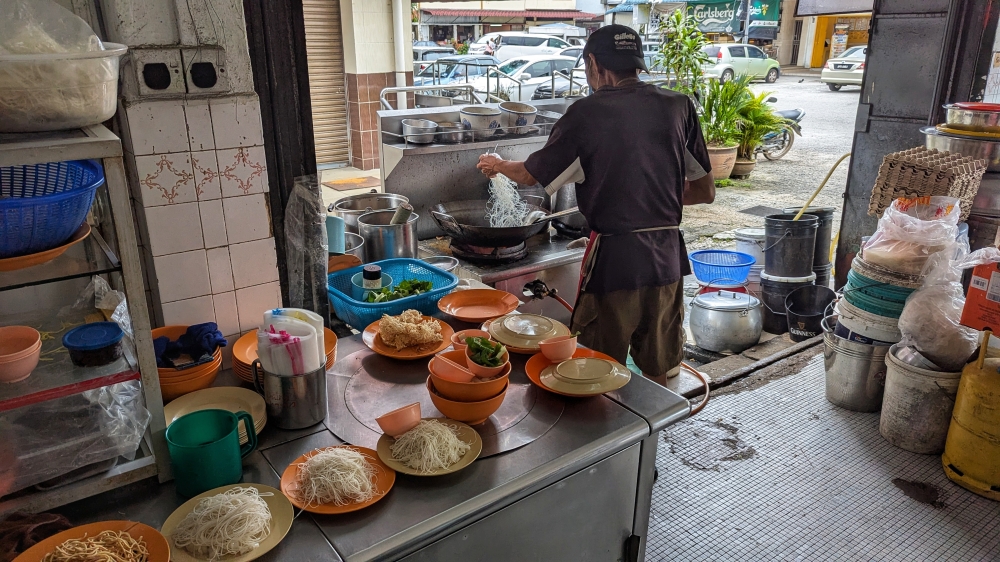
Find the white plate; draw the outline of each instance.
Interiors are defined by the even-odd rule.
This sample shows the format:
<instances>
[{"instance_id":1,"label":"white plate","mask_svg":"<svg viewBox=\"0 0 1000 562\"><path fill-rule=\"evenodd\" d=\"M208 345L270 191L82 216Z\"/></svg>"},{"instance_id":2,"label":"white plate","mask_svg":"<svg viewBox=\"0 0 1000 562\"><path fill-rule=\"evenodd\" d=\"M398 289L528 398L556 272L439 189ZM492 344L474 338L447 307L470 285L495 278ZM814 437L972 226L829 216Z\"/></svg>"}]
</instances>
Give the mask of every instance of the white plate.
<instances>
[{"instance_id":1,"label":"white plate","mask_svg":"<svg viewBox=\"0 0 1000 562\"><path fill-rule=\"evenodd\" d=\"M576 358L546 367L542 372L540 378L541 383L546 387L561 393L579 396L590 396L600 394L619 389L629 382L632 374L625 366L613 361L595 358Z\"/></svg>"}]
</instances>

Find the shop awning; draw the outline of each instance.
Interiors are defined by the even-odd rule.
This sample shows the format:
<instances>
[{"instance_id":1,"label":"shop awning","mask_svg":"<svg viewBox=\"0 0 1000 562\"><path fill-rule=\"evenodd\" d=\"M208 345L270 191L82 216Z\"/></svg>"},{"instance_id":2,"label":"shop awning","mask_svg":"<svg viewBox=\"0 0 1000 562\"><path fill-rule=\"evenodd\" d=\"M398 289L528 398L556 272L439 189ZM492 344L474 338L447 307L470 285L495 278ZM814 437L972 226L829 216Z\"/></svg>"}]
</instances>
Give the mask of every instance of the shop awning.
<instances>
[{"instance_id":1,"label":"shop awning","mask_svg":"<svg viewBox=\"0 0 1000 562\"><path fill-rule=\"evenodd\" d=\"M455 9L423 9L422 11L432 16L459 17L500 18L516 18L567 19L592 19L600 15L574 10L477 10Z\"/></svg>"}]
</instances>

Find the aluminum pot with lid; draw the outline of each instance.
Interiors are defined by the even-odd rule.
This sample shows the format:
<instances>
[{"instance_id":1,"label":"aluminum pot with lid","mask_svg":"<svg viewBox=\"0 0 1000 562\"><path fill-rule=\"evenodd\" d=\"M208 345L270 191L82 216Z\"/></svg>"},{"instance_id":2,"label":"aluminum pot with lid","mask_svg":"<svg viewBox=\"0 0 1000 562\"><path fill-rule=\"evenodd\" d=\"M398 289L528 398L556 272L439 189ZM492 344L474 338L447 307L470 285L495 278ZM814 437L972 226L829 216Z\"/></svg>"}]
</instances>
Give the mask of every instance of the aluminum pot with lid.
<instances>
[{"instance_id":1,"label":"aluminum pot with lid","mask_svg":"<svg viewBox=\"0 0 1000 562\"><path fill-rule=\"evenodd\" d=\"M757 344L763 330L763 318L761 301L749 294L722 290L696 296L692 303L690 315L690 328L696 345L703 349L720 353L724 352L739 353Z\"/></svg>"},{"instance_id":2,"label":"aluminum pot with lid","mask_svg":"<svg viewBox=\"0 0 1000 562\"><path fill-rule=\"evenodd\" d=\"M367 212L383 210L394 210L404 203L409 203L408 197L387 193L365 193L342 198L328 206L328 212L344 219L346 231L358 234L358 218Z\"/></svg>"}]
</instances>

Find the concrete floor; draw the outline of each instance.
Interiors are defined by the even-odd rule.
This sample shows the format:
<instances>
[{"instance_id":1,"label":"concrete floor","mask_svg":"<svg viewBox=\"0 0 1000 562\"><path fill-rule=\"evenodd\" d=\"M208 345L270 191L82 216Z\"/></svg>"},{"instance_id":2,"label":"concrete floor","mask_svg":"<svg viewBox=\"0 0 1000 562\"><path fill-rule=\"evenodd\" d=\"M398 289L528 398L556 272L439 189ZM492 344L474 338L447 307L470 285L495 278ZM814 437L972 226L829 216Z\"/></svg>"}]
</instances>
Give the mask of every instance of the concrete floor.
<instances>
[{"instance_id":1,"label":"concrete floor","mask_svg":"<svg viewBox=\"0 0 1000 562\"><path fill-rule=\"evenodd\" d=\"M867 560L890 561L952 560L973 561L1000 560L1000 504L967 491L945 478L938 455L915 455L892 446L878 434L879 413L855 413L834 406L825 400L823 356L814 349L717 391L705 411L662 432L657 461L660 477L654 488L647 552L647 561L719 560Z\"/></svg>"}]
</instances>

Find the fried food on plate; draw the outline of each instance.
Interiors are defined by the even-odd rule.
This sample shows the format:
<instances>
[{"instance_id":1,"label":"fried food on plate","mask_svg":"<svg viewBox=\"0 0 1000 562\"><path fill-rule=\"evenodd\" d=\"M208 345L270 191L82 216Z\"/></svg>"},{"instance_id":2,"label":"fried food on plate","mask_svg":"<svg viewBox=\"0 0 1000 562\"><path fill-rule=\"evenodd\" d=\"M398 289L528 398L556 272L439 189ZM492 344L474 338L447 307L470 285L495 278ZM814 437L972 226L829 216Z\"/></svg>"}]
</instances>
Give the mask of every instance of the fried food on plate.
<instances>
[{"instance_id":1,"label":"fried food on plate","mask_svg":"<svg viewBox=\"0 0 1000 562\"><path fill-rule=\"evenodd\" d=\"M435 319L424 320L422 314L416 310L407 310L398 316L383 315L378 330L383 342L388 346L393 347L398 351L411 346L439 342L443 341L440 324Z\"/></svg>"}]
</instances>

